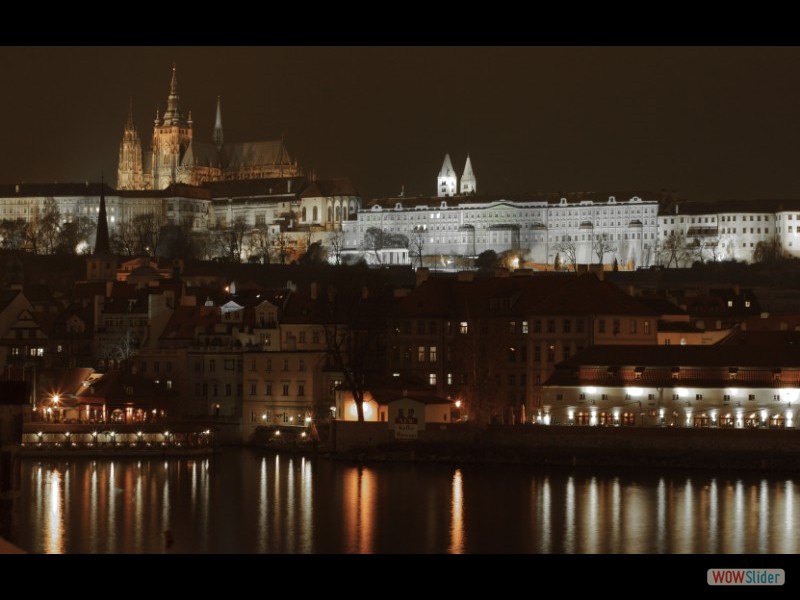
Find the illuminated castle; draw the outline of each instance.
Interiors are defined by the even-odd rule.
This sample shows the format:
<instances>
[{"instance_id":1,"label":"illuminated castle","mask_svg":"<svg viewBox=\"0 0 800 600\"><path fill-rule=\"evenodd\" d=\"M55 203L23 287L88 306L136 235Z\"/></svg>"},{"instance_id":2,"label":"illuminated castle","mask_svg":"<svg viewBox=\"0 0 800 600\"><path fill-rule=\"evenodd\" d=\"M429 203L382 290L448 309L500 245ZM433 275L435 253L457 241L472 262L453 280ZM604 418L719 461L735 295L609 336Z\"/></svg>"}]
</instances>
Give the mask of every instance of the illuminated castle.
<instances>
[{"instance_id":1,"label":"illuminated castle","mask_svg":"<svg viewBox=\"0 0 800 600\"><path fill-rule=\"evenodd\" d=\"M220 101L218 97L215 123L211 143L196 141L193 136L193 125L191 110L186 117L179 107L176 69L174 65L166 109L162 119L157 112L154 124L152 148L143 154L140 138L133 124L132 106L129 111L120 148L117 185L117 189L125 190L164 189L174 183L197 185L212 181L293 177L301 174L296 161L291 160L282 139L256 142L224 143Z\"/></svg>"}]
</instances>

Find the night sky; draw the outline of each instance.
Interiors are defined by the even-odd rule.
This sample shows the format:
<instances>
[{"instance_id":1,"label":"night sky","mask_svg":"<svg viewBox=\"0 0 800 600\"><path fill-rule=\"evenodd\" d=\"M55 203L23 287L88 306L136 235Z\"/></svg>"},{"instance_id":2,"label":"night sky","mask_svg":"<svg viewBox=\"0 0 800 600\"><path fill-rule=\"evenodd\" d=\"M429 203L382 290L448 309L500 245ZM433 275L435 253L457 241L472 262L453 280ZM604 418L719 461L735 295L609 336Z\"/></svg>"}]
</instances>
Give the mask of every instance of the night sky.
<instances>
[{"instance_id":1,"label":"night sky","mask_svg":"<svg viewBox=\"0 0 800 600\"><path fill-rule=\"evenodd\" d=\"M39 48L0 48L4 92L0 97L4 128L0 141L0 183L98 180L101 171L115 184L117 156L129 99L133 96L135 124L147 149L156 108L165 108L173 59L177 64L182 109L193 112L195 138L210 142L217 94L222 96L225 141L272 139L284 134L290 154L321 177L349 176L365 198L398 194L403 184L407 194L435 194L435 178L447 151L460 175L467 153L471 154L480 192L499 193L674 189L685 199L800 198L800 48L521 47L310 47L137 47Z\"/></svg>"}]
</instances>

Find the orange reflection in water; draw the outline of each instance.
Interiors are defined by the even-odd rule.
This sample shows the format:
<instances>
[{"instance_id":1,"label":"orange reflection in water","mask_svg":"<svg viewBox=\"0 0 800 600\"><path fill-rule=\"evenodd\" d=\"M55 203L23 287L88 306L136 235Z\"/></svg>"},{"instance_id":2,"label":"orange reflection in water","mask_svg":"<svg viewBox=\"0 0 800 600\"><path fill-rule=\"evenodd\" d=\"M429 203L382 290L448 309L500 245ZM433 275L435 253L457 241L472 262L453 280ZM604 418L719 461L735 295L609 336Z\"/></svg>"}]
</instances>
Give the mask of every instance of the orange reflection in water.
<instances>
[{"instance_id":1,"label":"orange reflection in water","mask_svg":"<svg viewBox=\"0 0 800 600\"><path fill-rule=\"evenodd\" d=\"M463 483L461 469L456 469L452 477L451 508L450 541L449 553L464 553L464 516Z\"/></svg>"},{"instance_id":2,"label":"orange reflection in water","mask_svg":"<svg viewBox=\"0 0 800 600\"><path fill-rule=\"evenodd\" d=\"M58 470L54 469L45 474L44 530L45 536L45 553L59 554L64 552L64 506L62 474Z\"/></svg>"},{"instance_id":3,"label":"orange reflection in water","mask_svg":"<svg viewBox=\"0 0 800 600\"><path fill-rule=\"evenodd\" d=\"M352 553L373 553L374 541L375 503L375 475L370 469L363 467L357 467L348 470L345 475L343 504L344 508L344 531L347 541L346 550Z\"/></svg>"}]
</instances>

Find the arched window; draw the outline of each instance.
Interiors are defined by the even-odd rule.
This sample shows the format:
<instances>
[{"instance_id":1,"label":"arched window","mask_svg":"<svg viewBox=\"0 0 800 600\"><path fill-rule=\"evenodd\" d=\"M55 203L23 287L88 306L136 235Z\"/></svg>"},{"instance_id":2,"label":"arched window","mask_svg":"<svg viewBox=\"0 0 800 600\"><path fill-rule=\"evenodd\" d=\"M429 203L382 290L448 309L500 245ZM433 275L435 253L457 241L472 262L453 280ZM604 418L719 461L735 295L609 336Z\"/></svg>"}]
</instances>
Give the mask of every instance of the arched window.
<instances>
[{"instance_id":1,"label":"arched window","mask_svg":"<svg viewBox=\"0 0 800 600\"><path fill-rule=\"evenodd\" d=\"M302 210L302 220L303 222L307 221L307 211L306 207L303 207Z\"/></svg>"},{"instance_id":2,"label":"arched window","mask_svg":"<svg viewBox=\"0 0 800 600\"><path fill-rule=\"evenodd\" d=\"M339 207L338 204L335 208L335 221L338 222L340 221L341 217L340 205Z\"/></svg>"},{"instance_id":3,"label":"arched window","mask_svg":"<svg viewBox=\"0 0 800 600\"><path fill-rule=\"evenodd\" d=\"M343 214L342 216L343 220L347 220L348 218L348 207L345 205L343 208Z\"/></svg>"},{"instance_id":4,"label":"arched window","mask_svg":"<svg viewBox=\"0 0 800 600\"><path fill-rule=\"evenodd\" d=\"M313 222L318 222L318 207L314 206L313 209Z\"/></svg>"},{"instance_id":5,"label":"arched window","mask_svg":"<svg viewBox=\"0 0 800 600\"><path fill-rule=\"evenodd\" d=\"M333 220L333 210L331 206L328 206L328 213L327 220L328 222L332 222Z\"/></svg>"}]
</instances>

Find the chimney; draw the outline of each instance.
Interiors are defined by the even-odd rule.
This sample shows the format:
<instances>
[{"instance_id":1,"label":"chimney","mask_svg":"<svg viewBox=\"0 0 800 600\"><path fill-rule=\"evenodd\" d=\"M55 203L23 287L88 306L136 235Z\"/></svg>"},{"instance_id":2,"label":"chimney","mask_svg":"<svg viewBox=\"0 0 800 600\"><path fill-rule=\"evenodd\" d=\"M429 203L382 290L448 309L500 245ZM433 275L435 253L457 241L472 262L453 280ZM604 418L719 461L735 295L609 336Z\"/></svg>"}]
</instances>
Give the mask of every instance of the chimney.
<instances>
[{"instance_id":1,"label":"chimney","mask_svg":"<svg viewBox=\"0 0 800 600\"><path fill-rule=\"evenodd\" d=\"M425 267L419 267L416 271L416 286L419 287L423 283L429 279L430 273L429 268Z\"/></svg>"}]
</instances>

